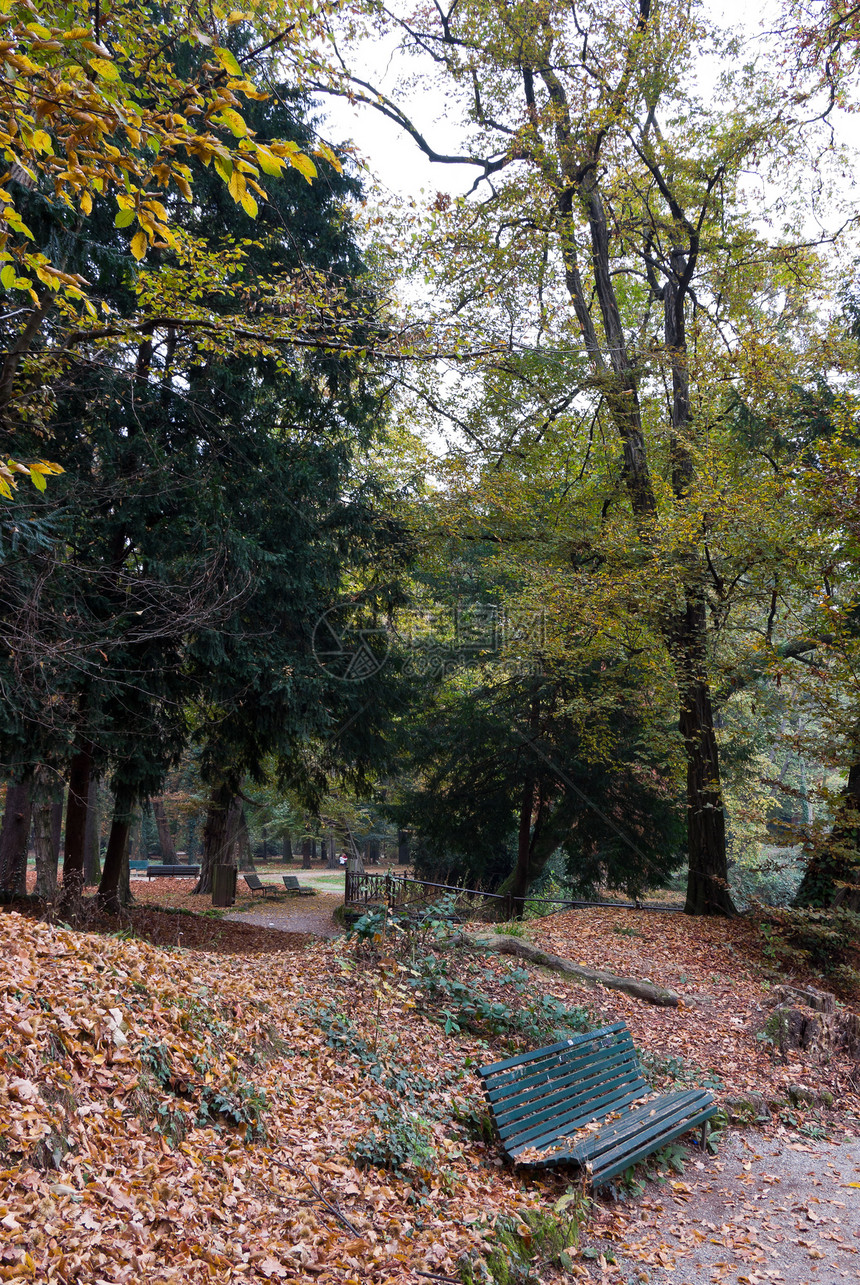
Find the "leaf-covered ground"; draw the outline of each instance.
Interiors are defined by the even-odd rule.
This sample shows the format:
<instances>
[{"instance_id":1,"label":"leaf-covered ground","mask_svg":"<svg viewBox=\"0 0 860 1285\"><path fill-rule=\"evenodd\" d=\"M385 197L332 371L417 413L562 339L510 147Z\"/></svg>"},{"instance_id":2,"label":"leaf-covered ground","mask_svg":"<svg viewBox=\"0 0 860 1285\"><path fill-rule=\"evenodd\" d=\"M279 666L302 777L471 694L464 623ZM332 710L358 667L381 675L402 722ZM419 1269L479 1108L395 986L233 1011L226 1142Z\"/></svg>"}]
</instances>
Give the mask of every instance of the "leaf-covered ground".
<instances>
[{"instance_id":1,"label":"leaf-covered ground","mask_svg":"<svg viewBox=\"0 0 860 1285\"><path fill-rule=\"evenodd\" d=\"M399 949L281 939L281 950L271 949L265 930L200 918L200 950L51 926L7 912L0 922L0 1280L76 1282L260 1281L417 1282L436 1276L458 1277L466 1260L476 1265L519 1229L528 1251L536 1210L551 1211L573 1175L532 1176L506 1171L487 1129L473 1066L544 1041L587 1005L594 1016L627 1020L657 1082L706 1076L724 1095L755 1089L771 1101L773 1130L851 1125L858 1115L847 1063L820 1067L796 1054L774 1062L752 1030L770 998L754 932L748 926L621 911L578 911L530 926L535 941L577 961L671 985L689 1001L679 1010L655 1009L617 992L595 991L498 957ZM619 1246L644 1233L641 1206L602 1200L592 1214L592 1234ZM835 1111L791 1107L787 1088L798 1081L845 1088ZM620 1280L619 1269L572 1249L566 1275ZM537 1279L562 1280L562 1269L536 1254ZM246 949L224 949L222 931L244 933ZM662 1243L652 1239L639 1260L657 1262Z\"/></svg>"}]
</instances>

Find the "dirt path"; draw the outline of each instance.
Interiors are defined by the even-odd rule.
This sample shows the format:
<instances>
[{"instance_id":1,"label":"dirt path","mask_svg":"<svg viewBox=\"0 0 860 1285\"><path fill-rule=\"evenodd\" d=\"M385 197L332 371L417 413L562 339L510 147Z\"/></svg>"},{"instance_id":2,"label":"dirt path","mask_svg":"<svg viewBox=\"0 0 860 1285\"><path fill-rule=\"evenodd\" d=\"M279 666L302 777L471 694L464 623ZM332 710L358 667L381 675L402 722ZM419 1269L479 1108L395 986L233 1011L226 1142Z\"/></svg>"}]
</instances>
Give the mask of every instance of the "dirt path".
<instances>
[{"instance_id":1,"label":"dirt path","mask_svg":"<svg viewBox=\"0 0 860 1285\"><path fill-rule=\"evenodd\" d=\"M223 916L224 920L294 933L305 933L324 938L334 938L343 931L332 919L332 911L335 905L340 904L341 899L323 894L316 898L272 899L269 904L261 903L257 909L227 913Z\"/></svg>"},{"instance_id":2,"label":"dirt path","mask_svg":"<svg viewBox=\"0 0 860 1285\"><path fill-rule=\"evenodd\" d=\"M718 1156L694 1160L683 1176L672 1174L662 1187L650 1182L646 1195L626 1209L606 1202L597 1216L606 1238L594 1238L592 1248L611 1252L617 1259L613 1279L650 1282L654 1285L709 1285L723 1281L747 1285L835 1285L860 1279L860 1138L850 1135L827 1141L809 1141L781 1129L771 1136L751 1132L733 1133Z\"/></svg>"}]
</instances>

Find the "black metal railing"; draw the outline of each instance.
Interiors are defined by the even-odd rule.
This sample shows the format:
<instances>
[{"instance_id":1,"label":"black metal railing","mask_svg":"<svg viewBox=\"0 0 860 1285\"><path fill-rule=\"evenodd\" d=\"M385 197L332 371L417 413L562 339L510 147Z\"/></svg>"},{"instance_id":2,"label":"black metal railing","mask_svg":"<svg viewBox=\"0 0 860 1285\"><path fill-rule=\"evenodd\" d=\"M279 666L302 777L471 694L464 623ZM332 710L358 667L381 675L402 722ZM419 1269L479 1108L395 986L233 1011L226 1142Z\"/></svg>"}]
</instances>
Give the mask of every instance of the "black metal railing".
<instances>
[{"instance_id":1,"label":"black metal railing","mask_svg":"<svg viewBox=\"0 0 860 1285\"><path fill-rule=\"evenodd\" d=\"M438 900L448 894L455 894L455 907L458 913L467 917L507 921L512 917L514 905L510 894L502 894L435 882L392 873L364 873L347 870L345 877L345 905L352 909L385 904L391 909L419 908ZM596 907L658 910L669 912L680 912L682 907L640 902L598 901L563 898L526 897L522 908L542 906L549 915L555 909L565 909Z\"/></svg>"}]
</instances>

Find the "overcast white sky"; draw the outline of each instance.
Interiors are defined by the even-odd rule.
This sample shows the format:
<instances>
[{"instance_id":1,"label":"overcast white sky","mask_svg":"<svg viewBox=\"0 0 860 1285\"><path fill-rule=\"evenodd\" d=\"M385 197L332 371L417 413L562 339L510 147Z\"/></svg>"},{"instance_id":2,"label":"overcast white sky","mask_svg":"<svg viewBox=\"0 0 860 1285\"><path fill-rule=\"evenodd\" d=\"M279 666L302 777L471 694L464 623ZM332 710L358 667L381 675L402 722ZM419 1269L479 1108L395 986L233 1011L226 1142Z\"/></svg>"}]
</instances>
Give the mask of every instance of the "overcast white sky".
<instances>
[{"instance_id":1,"label":"overcast white sky","mask_svg":"<svg viewBox=\"0 0 860 1285\"><path fill-rule=\"evenodd\" d=\"M371 108L352 108L346 101L325 97L320 105L329 123L321 132L336 143L353 140L378 184L401 196L417 195L422 188L428 191L464 192L471 186L476 174L475 168L432 164L400 129ZM746 3L741 0L726 0L722 3L705 2L705 11L712 21L741 30L752 43L776 18L778 7L774 0ZM413 118L437 150L456 149L457 131L440 119L441 105L425 99L411 104ZM378 50L377 66L367 68L367 78L383 90L394 90L395 72L384 51ZM703 95L719 69L703 66L701 70L701 90Z\"/></svg>"}]
</instances>

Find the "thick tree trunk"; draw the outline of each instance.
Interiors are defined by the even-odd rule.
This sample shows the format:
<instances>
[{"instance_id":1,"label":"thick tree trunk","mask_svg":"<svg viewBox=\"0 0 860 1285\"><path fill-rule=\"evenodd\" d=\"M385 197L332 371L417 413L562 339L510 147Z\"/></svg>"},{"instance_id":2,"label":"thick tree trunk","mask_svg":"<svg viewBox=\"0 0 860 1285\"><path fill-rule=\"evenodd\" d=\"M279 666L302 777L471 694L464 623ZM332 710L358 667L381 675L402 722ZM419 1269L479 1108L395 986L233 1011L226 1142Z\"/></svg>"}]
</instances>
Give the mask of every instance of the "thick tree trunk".
<instances>
[{"instance_id":1,"label":"thick tree trunk","mask_svg":"<svg viewBox=\"0 0 860 1285\"><path fill-rule=\"evenodd\" d=\"M163 862L173 865L177 860L175 846L166 815L162 798L156 798L151 801L153 813L155 820L158 834L160 854Z\"/></svg>"},{"instance_id":2,"label":"thick tree trunk","mask_svg":"<svg viewBox=\"0 0 860 1285\"><path fill-rule=\"evenodd\" d=\"M524 910L524 902L529 886L529 869L531 850L531 834L535 795L535 780L529 776L524 784L519 817L516 866L511 877L502 888L510 894L513 914L518 918L522 918Z\"/></svg>"},{"instance_id":3,"label":"thick tree trunk","mask_svg":"<svg viewBox=\"0 0 860 1285\"><path fill-rule=\"evenodd\" d=\"M680 699L679 727L683 741L687 764L686 802L687 806L688 877L685 912L692 915L735 915L736 911L729 889L724 808L720 775L719 751L716 738L710 690L706 672L705 646L706 638L704 595L688 590L686 612L676 629L674 640Z\"/></svg>"},{"instance_id":4,"label":"thick tree trunk","mask_svg":"<svg viewBox=\"0 0 860 1285\"><path fill-rule=\"evenodd\" d=\"M61 909L65 912L76 909L83 891L86 823L90 776L92 771L92 754L89 746L83 746L73 757L70 764L66 816L63 879L60 901Z\"/></svg>"},{"instance_id":5,"label":"thick tree trunk","mask_svg":"<svg viewBox=\"0 0 860 1285\"><path fill-rule=\"evenodd\" d=\"M37 768L34 785L33 828L36 872L35 896L52 903L56 898L59 851L59 827L54 824L56 815L61 822L62 802L57 803L54 797L57 791L54 776L46 768Z\"/></svg>"},{"instance_id":6,"label":"thick tree trunk","mask_svg":"<svg viewBox=\"0 0 860 1285\"><path fill-rule=\"evenodd\" d=\"M397 839L398 847L398 861L400 865L407 865L409 861L409 837L407 832L403 830L398 830L398 835Z\"/></svg>"},{"instance_id":7,"label":"thick tree trunk","mask_svg":"<svg viewBox=\"0 0 860 1285\"><path fill-rule=\"evenodd\" d=\"M855 911L860 911L860 757L850 766L847 784L842 793L833 826L830 832L811 854L795 898L795 906L825 908L837 905ZM855 744L860 740L860 727L855 732Z\"/></svg>"},{"instance_id":8,"label":"thick tree trunk","mask_svg":"<svg viewBox=\"0 0 860 1285\"><path fill-rule=\"evenodd\" d=\"M33 783L32 772L27 772L20 782L10 782L7 786L6 803L0 840L0 887L4 894L18 896L26 893L26 878L27 852L31 828Z\"/></svg>"},{"instance_id":9,"label":"thick tree trunk","mask_svg":"<svg viewBox=\"0 0 860 1285\"><path fill-rule=\"evenodd\" d=\"M100 882L101 874L100 831L101 827L98 800L98 781L91 775L88 792L87 811L84 844L84 881L86 886L95 886Z\"/></svg>"},{"instance_id":10,"label":"thick tree trunk","mask_svg":"<svg viewBox=\"0 0 860 1285\"><path fill-rule=\"evenodd\" d=\"M57 866L59 863L59 856L61 851L63 820L65 805L65 785L61 784L58 788L59 797L51 804L51 839L53 850L56 855L55 859Z\"/></svg>"},{"instance_id":11,"label":"thick tree trunk","mask_svg":"<svg viewBox=\"0 0 860 1285\"><path fill-rule=\"evenodd\" d=\"M110 914L118 914L130 894L129 889L123 886L129 877L129 840L134 817L136 794L131 786L122 785L117 788L114 800L114 809L102 876L98 891L98 900L101 907Z\"/></svg>"},{"instance_id":12,"label":"thick tree trunk","mask_svg":"<svg viewBox=\"0 0 860 1285\"><path fill-rule=\"evenodd\" d=\"M233 865L233 850L241 805L229 783L223 783L211 789L204 831L200 875L193 893L210 893L212 886L212 869L217 864Z\"/></svg>"},{"instance_id":13,"label":"thick tree trunk","mask_svg":"<svg viewBox=\"0 0 860 1285\"><path fill-rule=\"evenodd\" d=\"M244 806L239 813L237 830L238 848L238 857L237 864L239 870L253 869L253 855L251 849L250 836Z\"/></svg>"},{"instance_id":14,"label":"thick tree trunk","mask_svg":"<svg viewBox=\"0 0 860 1285\"><path fill-rule=\"evenodd\" d=\"M302 869L308 870L311 869L311 838L305 837L302 841L301 854L302 852Z\"/></svg>"},{"instance_id":15,"label":"thick tree trunk","mask_svg":"<svg viewBox=\"0 0 860 1285\"><path fill-rule=\"evenodd\" d=\"M290 863L293 861L293 851L290 833L286 833L283 842L283 861Z\"/></svg>"}]
</instances>

